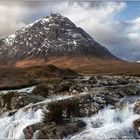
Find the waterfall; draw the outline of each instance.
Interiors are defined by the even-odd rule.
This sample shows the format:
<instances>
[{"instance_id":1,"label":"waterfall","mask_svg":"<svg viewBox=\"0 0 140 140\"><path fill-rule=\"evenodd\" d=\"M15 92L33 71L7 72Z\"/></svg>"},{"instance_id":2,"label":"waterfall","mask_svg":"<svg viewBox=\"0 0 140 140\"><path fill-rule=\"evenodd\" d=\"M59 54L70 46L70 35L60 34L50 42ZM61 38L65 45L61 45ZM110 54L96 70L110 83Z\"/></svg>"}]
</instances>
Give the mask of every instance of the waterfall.
<instances>
[{"instance_id":1,"label":"waterfall","mask_svg":"<svg viewBox=\"0 0 140 140\"><path fill-rule=\"evenodd\" d=\"M112 106L108 106L98 112L97 114L90 117L80 118L81 119L86 122L87 125L85 130L84 130L78 134L73 135L75 136L70 136L69 138L73 140L74 139L115 139L124 138L122 139L129 138L129 139L140 138L136 134L133 128L133 121L139 118L140 116L140 115L136 114L133 112L134 102L128 102L129 100L132 101L132 99L128 98L129 99L124 98L124 101L122 100L121 102L125 102L125 107L121 108L112 108ZM49 98L41 102L35 103L37 104L32 104L20 109L14 114L11 116L6 115L6 114L0 117L0 138L3 139L9 138L10 139L23 139L24 137L23 129L32 124L36 123L41 122L42 116L42 109L37 109L31 106L38 105L42 105L42 104L46 105L46 104L55 100L62 100L73 97L72 95L68 96L56 96L52 98Z\"/></svg>"},{"instance_id":2,"label":"waterfall","mask_svg":"<svg viewBox=\"0 0 140 140\"><path fill-rule=\"evenodd\" d=\"M140 137L138 137L133 128L133 121L139 118L140 116L140 115L134 113L133 110L133 105L135 104L131 104L127 103L125 107L122 109L117 108L113 109L109 106L100 111L99 113L93 116L88 118L84 118L83 121L85 121L87 125L86 129L80 133L75 135L71 137L71 140L78 139L84 139L88 140L93 139L129 139L140 138Z\"/></svg>"},{"instance_id":3,"label":"waterfall","mask_svg":"<svg viewBox=\"0 0 140 140\"><path fill-rule=\"evenodd\" d=\"M37 102L36 104L30 104L26 106L23 108L19 109L16 113L11 116L9 116L6 114L0 117L0 139L24 139L24 136L23 129L30 125L40 122L41 122L42 118L42 109L37 109L34 107L32 106L39 105L47 105L47 103L58 100L62 100L70 98L74 97L72 96L74 95L70 95L68 96L53 96L41 102Z\"/></svg>"},{"instance_id":4,"label":"waterfall","mask_svg":"<svg viewBox=\"0 0 140 140\"><path fill-rule=\"evenodd\" d=\"M4 116L0 118L0 139L6 139L4 138L13 139L22 139L24 138L23 129L32 124L37 123L41 121L42 114L42 110L41 109L35 110L31 108L25 111L24 109L19 109L14 115L10 116Z\"/></svg>"}]
</instances>

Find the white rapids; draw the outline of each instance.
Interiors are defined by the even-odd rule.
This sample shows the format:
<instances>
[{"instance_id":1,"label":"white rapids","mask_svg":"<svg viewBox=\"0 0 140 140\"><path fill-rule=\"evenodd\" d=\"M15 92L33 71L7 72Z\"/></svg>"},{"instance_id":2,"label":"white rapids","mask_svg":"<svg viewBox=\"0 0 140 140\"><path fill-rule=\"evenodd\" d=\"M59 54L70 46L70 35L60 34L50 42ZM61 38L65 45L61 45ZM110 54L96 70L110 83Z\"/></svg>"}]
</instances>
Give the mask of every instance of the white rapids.
<instances>
[{"instance_id":1,"label":"white rapids","mask_svg":"<svg viewBox=\"0 0 140 140\"><path fill-rule=\"evenodd\" d=\"M36 104L30 104L26 106L23 108L19 109L16 113L11 116L8 116L6 112L1 118L0 116L0 139L24 139L24 136L23 129L30 125L37 123L42 121L42 109L36 109L32 106L39 105L45 105L50 102L57 100L62 100L74 97L71 95L67 96L56 96L48 98L45 100L41 102L37 102Z\"/></svg>"},{"instance_id":2,"label":"white rapids","mask_svg":"<svg viewBox=\"0 0 140 140\"><path fill-rule=\"evenodd\" d=\"M133 125L133 121L139 118L140 116L140 115L134 113L133 110L133 104L127 104L126 107L121 110L119 109L112 109L109 106L102 110L96 115L89 118L84 118L83 121L85 121L87 125L86 129L80 133L75 135L70 138L71 140L78 139L84 139L89 140L94 139L96 140L101 139L134 139L139 138L135 132L134 133Z\"/></svg>"},{"instance_id":3,"label":"white rapids","mask_svg":"<svg viewBox=\"0 0 140 140\"><path fill-rule=\"evenodd\" d=\"M132 139L139 138L134 131L133 126L133 121L139 118L140 117L137 113L136 115L133 111L133 108L134 104L132 103L127 103L125 107L122 109L114 109L109 106L106 107L97 114L91 117L82 118L78 118L86 122L87 125L85 130L73 136L69 136L68 138L72 140L77 139L84 139L88 140L95 139L95 140L102 139L129 139L127 138ZM23 108L19 109L16 113L11 116L7 116L6 114L1 117L0 118L0 139L24 139L24 136L23 129L32 124L34 124L42 121L42 110L40 109L36 109L31 106L40 105L46 105L46 104L55 100L62 100L74 97L71 95L67 96L57 96L50 98L47 99L41 102L39 102L35 104L31 104Z\"/></svg>"},{"instance_id":4,"label":"white rapids","mask_svg":"<svg viewBox=\"0 0 140 140\"><path fill-rule=\"evenodd\" d=\"M36 111L30 108L28 111L24 111L23 109L19 109L14 115L9 117L10 116L5 116L0 118L0 139L7 139L5 138L12 139L22 139L24 138L23 129L32 124L37 123L41 121L42 114L42 110L40 109L39 109Z\"/></svg>"}]
</instances>

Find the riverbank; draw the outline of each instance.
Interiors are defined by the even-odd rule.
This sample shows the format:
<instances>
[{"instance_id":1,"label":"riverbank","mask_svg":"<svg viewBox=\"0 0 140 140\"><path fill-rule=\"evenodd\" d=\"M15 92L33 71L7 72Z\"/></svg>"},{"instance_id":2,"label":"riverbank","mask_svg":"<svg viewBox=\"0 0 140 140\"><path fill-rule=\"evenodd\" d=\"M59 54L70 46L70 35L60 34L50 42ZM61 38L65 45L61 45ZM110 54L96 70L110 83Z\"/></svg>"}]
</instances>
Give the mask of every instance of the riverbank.
<instances>
[{"instance_id":1,"label":"riverbank","mask_svg":"<svg viewBox=\"0 0 140 140\"><path fill-rule=\"evenodd\" d=\"M0 107L1 116L0 119L0 130L1 128L0 138L4 138L17 139L25 138L29 139L33 138L40 139L44 138L48 139L59 138L81 139L88 138L131 138L139 138L138 134L138 130L139 122L133 127L133 122L139 119L140 107L138 103L138 99L140 99L140 77L127 76L123 75L122 76L98 75L99 76L86 77L82 77L71 79L64 79L56 83L41 83L33 87L29 94L28 90L19 89L17 93L17 91L13 91L6 94L1 94L0 97L1 102Z\"/></svg>"}]
</instances>

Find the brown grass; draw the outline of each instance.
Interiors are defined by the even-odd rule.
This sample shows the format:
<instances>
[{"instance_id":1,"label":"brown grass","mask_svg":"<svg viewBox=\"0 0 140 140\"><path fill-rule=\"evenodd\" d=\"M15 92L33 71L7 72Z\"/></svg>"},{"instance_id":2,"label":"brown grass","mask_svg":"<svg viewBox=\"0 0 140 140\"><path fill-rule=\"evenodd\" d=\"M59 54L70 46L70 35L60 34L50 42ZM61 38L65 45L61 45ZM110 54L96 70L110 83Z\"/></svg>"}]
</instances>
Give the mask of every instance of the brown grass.
<instances>
[{"instance_id":1,"label":"brown grass","mask_svg":"<svg viewBox=\"0 0 140 140\"><path fill-rule=\"evenodd\" d=\"M22 66L27 67L31 65L36 61L37 64L41 65L45 65L52 64L58 67L65 68L69 68L77 71L81 73L86 75L93 74L115 74L119 75L123 74L130 75L135 75L140 76L140 64L138 63L132 63L125 61L120 61L105 59L101 59L93 57L77 56L79 57L49 57L47 61L43 60L41 61L38 59L33 61L31 60L26 60L27 61L26 64L24 59L24 61L21 61L16 64L17 68L19 66ZM20 64L21 62L21 65ZM26 65L27 64L29 65Z\"/></svg>"},{"instance_id":2,"label":"brown grass","mask_svg":"<svg viewBox=\"0 0 140 140\"><path fill-rule=\"evenodd\" d=\"M49 83L58 82L63 78L67 76L67 75L71 77L75 75L77 75L76 72L69 70L65 69L61 69L56 67L52 65L48 65L46 66L38 66L23 68L12 67L10 68L1 68L0 71L0 90L7 89L17 89L26 87L30 86L43 82Z\"/></svg>"},{"instance_id":3,"label":"brown grass","mask_svg":"<svg viewBox=\"0 0 140 140\"><path fill-rule=\"evenodd\" d=\"M67 68L75 70L79 72L79 73L86 74L121 74L136 75L140 75L140 64L138 63L132 63L125 61L120 61L105 59L101 59L93 57L87 56L78 56L76 57L50 57L46 60L37 59L31 60L26 60L20 61L16 63L16 67L28 67L36 64L37 65L47 65L52 64L58 67L63 68Z\"/></svg>"},{"instance_id":4,"label":"brown grass","mask_svg":"<svg viewBox=\"0 0 140 140\"><path fill-rule=\"evenodd\" d=\"M16 67L21 68L27 67L38 66L44 65L46 63L44 59L36 58L38 59L33 59L32 61L28 60L26 60L18 61L15 65Z\"/></svg>"},{"instance_id":5,"label":"brown grass","mask_svg":"<svg viewBox=\"0 0 140 140\"><path fill-rule=\"evenodd\" d=\"M47 63L48 64L53 64L60 67L64 68L67 67L75 70L83 74L117 74L136 75L140 75L140 64L136 63L132 63L124 61L119 61L104 59L106 60L100 59L99 59L91 57L79 57L72 58L64 57L62 58L50 58Z\"/></svg>"}]
</instances>

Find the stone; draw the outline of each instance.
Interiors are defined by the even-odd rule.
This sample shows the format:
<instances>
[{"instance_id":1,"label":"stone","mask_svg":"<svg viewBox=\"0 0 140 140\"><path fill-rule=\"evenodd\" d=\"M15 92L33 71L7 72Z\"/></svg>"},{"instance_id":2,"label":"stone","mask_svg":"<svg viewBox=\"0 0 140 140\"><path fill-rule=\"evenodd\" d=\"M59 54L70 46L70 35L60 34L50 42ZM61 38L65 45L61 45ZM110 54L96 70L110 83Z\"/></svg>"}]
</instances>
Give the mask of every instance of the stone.
<instances>
[{"instance_id":1,"label":"stone","mask_svg":"<svg viewBox=\"0 0 140 140\"><path fill-rule=\"evenodd\" d=\"M64 137L68 137L69 135L73 135L78 132L82 131L86 126L86 124L82 121L78 120L80 121L68 122L67 121L61 124L57 124L57 125L54 123L48 124L40 123L31 125L25 128L24 131L23 130L26 139L32 139L30 138L39 139L63 139Z\"/></svg>"},{"instance_id":2,"label":"stone","mask_svg":"<svg viewBox=\"0 0 140 140\"><path fill-rule=\"evenodd\" d=\"M140 118L138 119L133 122L133 126L136 131L138 134L139 136L140 134Z\"/></svg>"},{"instance_id":3,"label":"stone","mask_svg":"<svg viewBox=\"0 0 140 140\"><path fill-rule=\"evenodd\" d=\"M107 103L107 104L114 105L119 101L119 100L114 97L110 95L107 95L104 97Z\"/></svg>"},{"instance_id":4,"label":"stone","mask_svg":"<svg viewBox=\"0 0 140 140\"><path fill-rule=\"evenodd\" d=\"M48 96L49 89L47 84L39 84L39 86L38 84L32 92L33 95L41 96L47 98Z\"/></svg>"},{"instance_id":5,"label":"stone","mask_svg":"<svg viewBox=\"0 0 140 140\"><path fill-rule=\"evenodd\" d=\"M96 84L97 83L97 79L94 77L90 77L89 80L89 84Z\"/></svg>"},{"instance_id":6,"label":"stone","mask_svg":"<svg viewBox=\"0 0 140 140\"><path fill-rule=\"evenodd\" d=\"M139 99L135 102L134 107L134 112L138 114L140 114L140 99Z\"/></svg>"},{"instance_id":7,"label":"stone","mask_svg":"<svg viewBox=\"0 0 140 140\"><path fill-rule=\"evenodd\" d=\"M12 113L9 113L10 117L12 114L14 114L14 110L20 109L21 108L31 103L35 103L44 100L40 98L38 98L36 97L25 93L21 93L12 92L5 94L1 94L0 97L1 102L0 103L0 115L5 112L8 111L9 111ZM13 111L13 113L12 112Z\"/></svg>"},{"instance_id":8,"label":"stone","mask_svg":"<svg viewBox=\"0 0 140 140\"><path fill-rule=\"evenodd\" d=\"M60 84L56 86L56 91L54 91L58 93L62 92L69 91L70 87L72 86L73 82L66 80L64 80L64 81L60 83Z\"/></svg>"},{"instance_id":9,"label":"stone","mask_svg":"<svg viewBox=\"0 0 140 140\"><path fill-rule=\"evenodd\" d=\"M25 139L31 139L33 136L34 132L44 127L46 125L43 123L37 123L26 127L23 131L25 135Z\"/></svg>"},{"instance_id":10,"label":"stone","mask_svg":"<svg viewBox=\"0 0 140 140\"><path fill-rule=\"evenodd\" d=\"M78 84L75 85L71 86L73 87L70 87L69 91L73 93L76 92L74 93L79 93L83 92L83 88Z\"/></svg>"}]
</instances>

